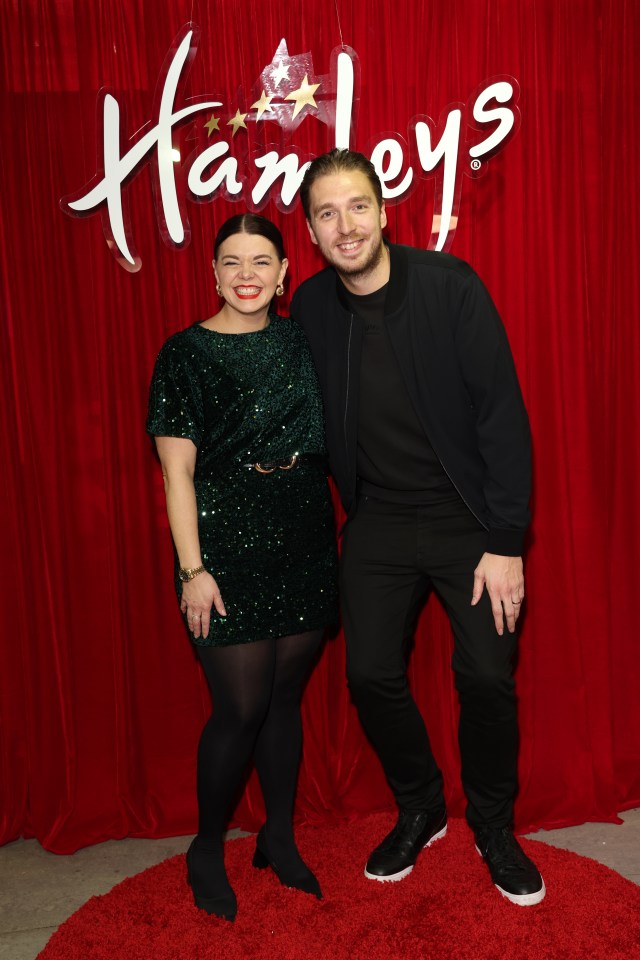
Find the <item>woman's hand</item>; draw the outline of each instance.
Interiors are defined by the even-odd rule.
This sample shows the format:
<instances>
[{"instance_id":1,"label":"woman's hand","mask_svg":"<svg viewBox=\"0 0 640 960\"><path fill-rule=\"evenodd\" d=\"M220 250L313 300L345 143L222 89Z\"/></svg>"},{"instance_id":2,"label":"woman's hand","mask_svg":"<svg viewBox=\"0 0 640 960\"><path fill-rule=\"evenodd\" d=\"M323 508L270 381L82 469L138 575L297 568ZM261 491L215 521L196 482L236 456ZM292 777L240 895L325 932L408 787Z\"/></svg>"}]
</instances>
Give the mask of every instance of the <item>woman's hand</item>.
<instances>
[{"instance_id":1,"label":"woman's hand","mask_svg":"<svg viewBox=\"0 0 640 960\"><path fill-rule=\"evenodd\" d=\"M197 505L194 483L197 449L192 440L186 438L157 436L156 444L163 471L168 515L173 538L181 568L194 569L202 565L198 531ZM212 605L222 617L227 615L217 583L210 573L204 571L182 585L181 610L187 614L188 624L194 638L208 637Z\"/></svg>"},{"instance_id":2,"label":"woman's hand","mask_svg":"<svg viewBox=\"0 0 640 960\"><path fill-rule=\"evenodd\" d=\"M187 615L188 625L195 639L201 637L206 639L209 633L211 610L213 605L221 616L226 616L226 610L216 581L210 573L204 571L183 584L181 600L181 611Z\"/></svg>"}]
</instances>

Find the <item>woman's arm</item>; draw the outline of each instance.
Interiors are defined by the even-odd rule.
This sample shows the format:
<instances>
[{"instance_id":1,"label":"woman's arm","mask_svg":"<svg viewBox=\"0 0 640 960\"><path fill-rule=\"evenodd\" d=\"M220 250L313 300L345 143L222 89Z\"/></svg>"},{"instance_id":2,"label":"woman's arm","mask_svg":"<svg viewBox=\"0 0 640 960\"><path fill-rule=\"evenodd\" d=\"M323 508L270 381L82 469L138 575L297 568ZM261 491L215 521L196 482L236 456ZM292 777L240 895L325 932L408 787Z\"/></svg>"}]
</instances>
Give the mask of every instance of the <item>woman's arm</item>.
<instances>
[{"instance_id":1,"label":"woman's arm","mask_svg":"<svg viewBox=\"0 0 640 960\"><path fill-rule=\"evenodd\" d=\"M155 440L162 467L169 522L181 569L196 568L202 564L198 532L196 499L194 484L194 477L197 449L191 439L157 436ZM227 615L216 581L209 572L205 571L183 585L181 604L182 613L186 612L190 628L195 638L208 636L212 604L223 617Z\"/></svg>"}]
</instances>

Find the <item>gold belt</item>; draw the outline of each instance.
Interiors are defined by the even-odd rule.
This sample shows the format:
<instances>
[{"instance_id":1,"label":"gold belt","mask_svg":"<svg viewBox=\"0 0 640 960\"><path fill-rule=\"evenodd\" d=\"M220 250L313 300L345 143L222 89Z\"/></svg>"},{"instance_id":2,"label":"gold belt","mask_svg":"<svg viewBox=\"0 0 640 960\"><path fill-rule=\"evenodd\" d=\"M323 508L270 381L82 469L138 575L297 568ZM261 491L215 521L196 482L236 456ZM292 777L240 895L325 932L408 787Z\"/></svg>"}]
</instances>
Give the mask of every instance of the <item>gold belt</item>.
<instances>
[{"instance_id":1,"label":"gold belt","mask_svg":"<svg viewBox=\"0 0 640 960\"><path fill-rule=\"evenodd\" d=\"M241 464L245 468L252 469L262 474L270 474L278 470L286 471L290 470L300 463L315 462L326 464L326 459L324 455L320 454L301 454L295 453L289 457L276 460Z\"/></svg>"}]
</instances>

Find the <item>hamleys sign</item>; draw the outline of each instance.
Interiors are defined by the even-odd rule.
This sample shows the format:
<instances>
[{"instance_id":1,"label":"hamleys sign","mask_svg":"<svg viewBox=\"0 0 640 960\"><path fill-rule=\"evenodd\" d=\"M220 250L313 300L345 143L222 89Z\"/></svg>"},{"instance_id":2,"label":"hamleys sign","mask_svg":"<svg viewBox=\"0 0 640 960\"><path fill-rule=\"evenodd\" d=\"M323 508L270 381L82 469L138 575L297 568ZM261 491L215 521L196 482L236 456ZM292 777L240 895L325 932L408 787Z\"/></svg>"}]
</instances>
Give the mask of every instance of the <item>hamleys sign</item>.
<instances>
[{"instance_id":1,"label":"hamleys sign","mask_svg":"<svg viewBox=\"0 0 640 960\"><path fill-rule=\"evenodd\" d=\"M127 199L128 185L147 163L152 167L156 216L164 242L179 249L190 242L187 201L210 201L219 196L243 202L247 209L258 210L272 199L283 212L292 211L310 157L303 158L291 141L297 127L312 118L328 127L326 148L360 148L352 142L361 80L357 53L344 45L333 51L328 75L315 75L311 53L290 55L284 38L243 104L205 97L184 99L182 93L189 68L196 54L199 30L187 23L171 46L159 75L151 121L127 144L118 99L106 90L100 92L98 106L99 169L93 179L80 190L61 199L61 208L72 216L86 216L101 212L107 244L122 266L131 271L140 270L142 260L136 251L134 222ZM485 171L487 161L513 136L519 126L518 87L513 77L498 77L479 85L466 104L449 105L436 125L428 116L416 115L408 123L407 136L384 134L365 149L380 176L385 201L398 202L406 198L420 180L432 178L436 187L430 247L439 250L449 249L455 232L463 173L476 177Z\"/></svg>"}]
</instances>

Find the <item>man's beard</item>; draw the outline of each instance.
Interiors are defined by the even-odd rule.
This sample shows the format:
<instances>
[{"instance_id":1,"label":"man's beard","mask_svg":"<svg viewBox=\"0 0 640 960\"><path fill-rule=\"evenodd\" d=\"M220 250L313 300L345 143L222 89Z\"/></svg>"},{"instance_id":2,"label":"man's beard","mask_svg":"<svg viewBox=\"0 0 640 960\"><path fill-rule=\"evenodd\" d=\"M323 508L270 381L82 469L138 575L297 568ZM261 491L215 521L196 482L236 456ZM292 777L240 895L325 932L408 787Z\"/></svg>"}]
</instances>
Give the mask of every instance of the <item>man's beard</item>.
<instances>
[{"instance_id":1,"label":"man's beard","mask_svg":"<svg viewBox=\"0 0 640 960\"><path fill-rule=\"evenodd\" d=\"M352 280L362 280L375 271L383 257L384 244L382 235L380 235L378 246L372 249L366 261L361 264L345 265L329 258L331 262L339 274Z\"/></svg>"}]
</instances>

